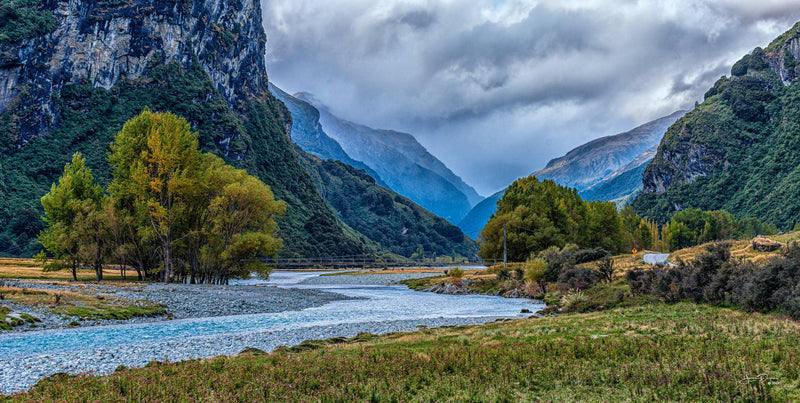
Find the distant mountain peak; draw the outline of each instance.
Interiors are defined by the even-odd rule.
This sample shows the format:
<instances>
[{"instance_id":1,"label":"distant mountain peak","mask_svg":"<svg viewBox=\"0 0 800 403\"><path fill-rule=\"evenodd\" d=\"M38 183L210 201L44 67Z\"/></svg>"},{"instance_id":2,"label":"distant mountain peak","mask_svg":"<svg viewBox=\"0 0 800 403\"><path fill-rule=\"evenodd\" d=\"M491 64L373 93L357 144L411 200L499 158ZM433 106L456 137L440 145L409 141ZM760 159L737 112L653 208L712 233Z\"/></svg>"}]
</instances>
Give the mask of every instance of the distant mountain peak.
<instances>
[{"instance_id":1,"label":"distant mountain peak","mask_svg":"<svg viewBox=\"0 0 800 403\"><path fill-rule=\"evenodd\" d=\"M669 115L641 125L629 131L615 135L601 137L579 146L562 156L551 160L544 169L533 173L538 179L551 179L563 186L571 186L577 188L583 198L590 200L606 200L625 203L637 194L642 187L641 175L648 162L652 159L659 142L669 126L686 113L686 111L677 111ZM504 189L484 199L474 207L458 225L469 236L476 237L495 211L497 202L503 195Z\"/></svg>"},{"instance_id":2,"label":"distant mountain peak","mask_svg":"<svg viewBox=\"0 0 800 403\"><path fill-rule=\"evenodd\" d=\"M669 126L688 112L681 110L644 124L626 132L598 138L577 147L560 157L551 160L544 169L534 172L535 177L542 179L551 179L564 186L570 186L582 190L589 187L618 170L651 147L658 144Z\"/></svg>"},{"instance_id":3,"label":"distant mountain peak","mask_svg":"<svg viewBox=\"0 0 800 403\"><path fill-rule=\"evenodd\" d=\"M386 129L374 129L368 126L343 119L331 113L328 107L313 95L306 92L298 92L296 98L311 105L319 111L320 116L319 121L325 133L339 144L349 157L363 162L376 172L386 183L389 188L421 205L430 211L447 219L452 222L458 222L469 210L475 204L483 199L477 192L434 156L409 133Z\"/></svg>"}]
</instances>

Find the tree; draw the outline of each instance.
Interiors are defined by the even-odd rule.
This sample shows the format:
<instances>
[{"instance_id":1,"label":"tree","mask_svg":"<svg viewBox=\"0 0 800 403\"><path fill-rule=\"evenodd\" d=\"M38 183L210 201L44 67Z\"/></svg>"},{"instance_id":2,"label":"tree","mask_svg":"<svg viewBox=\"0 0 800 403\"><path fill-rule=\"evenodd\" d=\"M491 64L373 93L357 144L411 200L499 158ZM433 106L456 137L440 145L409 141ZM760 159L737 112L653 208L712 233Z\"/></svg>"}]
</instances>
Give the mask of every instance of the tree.
<instances>
[{"instance_id":1,"label":"tree","mask_svg":"<svg viewBox=\"0 0 800 403\"><path fill-rule=\"evenodd\" d=\"M197 133L191 131L187 121L171 113L158 114L145 109L140 115L127 122L117 136L111 146L110 162L114 169L111 191L131 198L136 212L148 222L153 235L159 244L162 257L162 278L165 283L169 282L173 272L174 242L185 235L180 226L181 221L186 219L188 197L196 183L196 176L199 166L200 154L198 150Z\"/></svg>"},{"instance_id":2,"label":"tree","mask_svg":"<svg viewBox=\"0 0 800 403\"><path fill-rule=\"evenodd\" d=\"M153 257L158 256L161 263L158 272L165 283L171 280L210 283L225 283L231 276L242 276L252 272L268 274L268 267L255 257L273 255L283 244L275 235L277 218L285 212L285 203L276 201L270 187L243 170L235 169L216 156L199 152L197 146L197 133L192 133L187 121L170 113L159 114L144 110L140 115L126 123L112 144L109 159L114 168L112 182L109 187L112 204L108 213L111 235L116 241L113 254L122 265L133 264L140 276L152 266Z\"/></svg>"},{"instance_id":3,"label":"tree","mask_svg":"<svg viewBox=\"0 0 800 403\"><path fill-rule=\"evenodd\" d=\"M45 270L58 270L67 268L72 270L73 279L77 281L76 270L82 265L90 265L95 269L98 280L102 280L102 266L106 245L102 209L104 198L103 189L95 181L90 169L85 166L85 159L77 152L73 155L71 163L65 165L64 172L57 183L52 184L50 191L41 200L44 209L47 228L39 234L39 239L44 248L54 256L54 261L45 266Z\"/></svg>"},{"instance_id":4,"label":"tree","mask_svg":"<svg viewBox=\"0 0 800 403\"><path fill-rule=\"evenodd\" d=\"M284 202L274 201L274 196L269 186L244 171L229 166L216 156L205 154L203 158L206 169L205 177L212 183L219 184L217 188L209 189L212 196L203 215L201 233L204 241L199 251L199 262L205 277L219 283L225 283L230 276L240 276L250 273L269 274L268 268L263 262L251 257L273 255L282 245L282 241L275 237L276 225L275 219L283 215L286 207Z\"/></svg>"},{"instance_id":5,"label":"tree","mask_svg":"<svg viewBox=\"0 0 800 403\"><path fill-rule=\"evenodd\" d=\"M607 202L596 202L588 203L582 200L575 189L560 186L551 180L540 181L533 176L516 180L507 190L499 201L497 210L479 235L480 255L486 259L496 259L503 256L504 231L509 261L524 261L532 254L554 246L560 248L567 243L574 243L584 247L603 247L613 251L619 251L624 243L622 239L622 224L614 204Z\"/></svg>"}]
</instances>

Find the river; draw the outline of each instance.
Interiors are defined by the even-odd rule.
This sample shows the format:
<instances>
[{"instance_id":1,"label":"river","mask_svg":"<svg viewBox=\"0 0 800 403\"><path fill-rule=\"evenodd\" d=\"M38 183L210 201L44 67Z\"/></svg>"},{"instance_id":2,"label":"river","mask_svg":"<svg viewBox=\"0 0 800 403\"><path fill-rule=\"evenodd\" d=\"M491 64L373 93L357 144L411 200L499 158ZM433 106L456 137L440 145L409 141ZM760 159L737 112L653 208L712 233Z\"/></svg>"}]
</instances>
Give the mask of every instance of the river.
<instances>
[{"instance_id":1,"label":"river","mask_svg":"<svg viewBox=\"0 0 800 403\"><path fill-rule=\"evenodd\" d=\"M420 326L435 326L482 323L500 318L513 318L530 316L520 313L523 308L535 312L545 307L540 302L526 299L508 299L491 296L456 296L413 291L401 285L364 284L366 276L319 276L321 272L275 272L266 284L286 288L310 288L343 294L357 299L330 302L325 305L296 311L187 319L156 322L10 333L0 335L0 388L5 393L26 389L39 379L57 372L77 373L90 371L99 374L111 372L119 365L141 366L152 360L166 360L173 361L222 355L233 355L248 347L270 351L281 345L294 345L305 339L355 335L360 332L382 333L414 329ZM250 280L241 283L254 284L262 280Z\"/></svg>"}]
</instances>

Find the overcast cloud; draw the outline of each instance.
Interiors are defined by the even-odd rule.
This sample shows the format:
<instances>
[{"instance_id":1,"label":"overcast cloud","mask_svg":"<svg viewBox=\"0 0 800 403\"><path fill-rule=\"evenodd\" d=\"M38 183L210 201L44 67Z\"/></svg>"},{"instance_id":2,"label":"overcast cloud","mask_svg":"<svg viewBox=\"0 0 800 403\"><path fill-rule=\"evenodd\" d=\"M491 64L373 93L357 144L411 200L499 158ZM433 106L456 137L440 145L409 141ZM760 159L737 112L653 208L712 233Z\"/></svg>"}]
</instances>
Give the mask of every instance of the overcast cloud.
<instances>
[{"instance_id":1,"label":"overcast cloud","mask_svg":"<svg viewBox=\"0 0 800 403\"><path fill-rule=\"evenodd\" d=\"M408 131L468 183L485 196L508 185L511 181L543 167L548 161L593 138L621 132L679 109L691 108L720 75L729 74L732 63L757 46L762 46L800 20L800 1L628 1L417 0L262 0L268 43L267 63L269 79L288 92L310 91L340 117L374 127Z\"/></svg>"}]
</instances>

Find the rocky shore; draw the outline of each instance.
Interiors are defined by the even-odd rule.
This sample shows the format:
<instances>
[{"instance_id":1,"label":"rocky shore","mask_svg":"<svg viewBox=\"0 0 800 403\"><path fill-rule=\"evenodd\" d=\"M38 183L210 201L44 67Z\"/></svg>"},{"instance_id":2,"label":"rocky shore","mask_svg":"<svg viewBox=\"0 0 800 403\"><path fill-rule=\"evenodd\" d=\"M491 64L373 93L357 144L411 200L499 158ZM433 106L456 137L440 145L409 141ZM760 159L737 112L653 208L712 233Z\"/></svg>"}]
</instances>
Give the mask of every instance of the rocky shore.
<instances>
[{"instance_id":1,"label":"rocky shore","mask_svg":"<svg viewBox=\"0 0 800 403\"><path fill-rule=\"evenodd\" d=\"M417 291L432 292L440 294L461 295L485 295L500 296L506 298L528 298L517 289L513 289L505 291L499 291L495 293L484 292L480 292L476 290L470 290L469 286L472 281L468 278L460 281L460 285L449 282L445 282L424 288L417 289Z\"/></svg>"},{"instance_id":2,"label":"rocky shore","mask_svg":"<svg viewBox=\"0 0 800 403\"><path fill-rule=\"evenodd\" d=\"M150 322L163 320L279 312L298 310L323 305L332 301L354 299L341 294L311 289L290 289L264 285L248 285L226 286L167 284L156 283L125 285L126 286L82 283L75 284L28 280L5 280L5 286L23 289L65 291L88 293L109 297L119 297L134 301L134 304L161 304L169 314L155 317L137 317L126 320L83 320L55 315L42 308L36 308L7 301L2 302L16 312L28 313L42 320L37 328L20 327L10 332L37 330L44 328L50 328Z\"/></svg>"}]
</instances>

